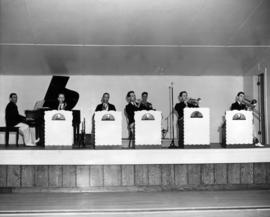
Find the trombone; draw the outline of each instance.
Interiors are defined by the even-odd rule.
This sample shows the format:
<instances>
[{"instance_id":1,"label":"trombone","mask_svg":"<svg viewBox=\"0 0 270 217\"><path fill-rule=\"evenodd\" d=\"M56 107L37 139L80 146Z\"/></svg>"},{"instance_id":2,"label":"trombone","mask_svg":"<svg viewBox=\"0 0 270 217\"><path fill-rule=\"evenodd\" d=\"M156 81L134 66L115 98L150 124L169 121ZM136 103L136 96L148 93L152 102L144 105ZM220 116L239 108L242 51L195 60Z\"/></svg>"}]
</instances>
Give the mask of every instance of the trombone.
<instances>
[{"instance_id":1,"label":"trombone","mask_svg":"<svg viewBox=\"0 0 270 217\"><path fill-rule=\"evenodd\" d=\"M257 104L257 100L255 99L250 99L246 97L243 99L243 104L245 104L248 110L254 110Z\"/></svg>"},{"instance_id":2,"label":"trombone","mask_svg":"<svg viewBox=\"0 0 270 217\"><path fill-rule=\"evenodd\" d=\"M245 104L247 108L247 110L252 111L254 116L255 117L260 120L261 120L261 116L260 111L256 109L257 101L256 99L250 99L246 97L243 100L243 104Z\"/></svg>"}]
</instances>

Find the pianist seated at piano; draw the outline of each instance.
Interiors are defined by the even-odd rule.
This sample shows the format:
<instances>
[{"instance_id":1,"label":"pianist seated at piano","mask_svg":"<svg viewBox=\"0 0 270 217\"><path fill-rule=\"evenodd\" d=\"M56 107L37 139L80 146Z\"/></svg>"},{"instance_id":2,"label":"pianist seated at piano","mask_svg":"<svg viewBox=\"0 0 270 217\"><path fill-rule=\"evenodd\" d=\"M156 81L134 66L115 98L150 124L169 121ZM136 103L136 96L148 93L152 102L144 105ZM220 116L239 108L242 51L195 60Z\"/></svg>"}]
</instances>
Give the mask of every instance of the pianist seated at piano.
<instances>
[{"instance_id":1,"label":"pianist seated at piano","mask_svg":"<svg viewBox=\"0 0 270 217\"><path fill-rule=\"evenodd\" d=\"M37 144L39 142L39 138L35 140L34 139L33 140L34 136L32 133L28 124L26 124L26 119L24 116L20 115L18 111L17 102L18 98L16 93L11 93L9 97L9 102L6 107L5 111L6 125L8 127L19 127L19 131L22 136L23 136L24 144L27 146L36 146L36 142Z\"/></svg>"},{"instance_id":2,"label":"pianist seated at piano","mask_svg":"<svg viewBox=\"0 0 270 217\"><path fill-rule=\"evenodd\" d=\"M35 126L36 130L36 134L40 139L39 145L43 147L45 143L44 140L44 133L45 121L44 119L45 111L52 110L65 110L72 111L73 117L74 139L74 143L78 142L79 135L80 117L80 110L73 110L77 103L79 99L79 95L76 91L72 90L66 88L69 78L68 76L53 76L50 83L46 93L44 99L36 102L33 110L25 110L27 123L31 126Z\"/></svg>"},{"instance_id":3,"label":"pianist seated at piano","mask_svg":"<svg viewBox=\"0 0 270 217\"><path fill-rule=\"evenodd\" d=\"M101 104L97 105L96 109L94 110L97 111L116 111L116 109L114 105L109 103L110 94L108 93L104 93L101 100Z\"/></svg>"}]
</instances>

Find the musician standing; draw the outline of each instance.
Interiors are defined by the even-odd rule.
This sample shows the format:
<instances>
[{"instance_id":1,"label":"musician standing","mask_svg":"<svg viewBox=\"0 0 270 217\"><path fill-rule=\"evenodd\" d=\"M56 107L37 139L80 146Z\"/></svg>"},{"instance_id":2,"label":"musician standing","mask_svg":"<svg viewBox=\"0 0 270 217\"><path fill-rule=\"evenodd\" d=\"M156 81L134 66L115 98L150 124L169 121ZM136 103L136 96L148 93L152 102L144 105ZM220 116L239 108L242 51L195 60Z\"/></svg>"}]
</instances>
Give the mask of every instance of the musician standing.
<instances>
[{"instance_id":1,"label":"musician standing","mask_svg":"<svg viewBox=\"0 0 270 217\"><path fill-rule=\"evenodd\" d=\"M142 110L148 110L146 111L150 110L153 110L152 104L146 100L148 100L148 94L147 92L143 92L141 95L141 100L139 109Z\"/></svg>"},{"instance_id":2,"label":"musician standing","mask_svg":"<svg viewBox=\"0 0 270 217\"><path fill-rule=\"evenodd\" d=\"M116 109L114 105L109 103L110 95L109 93L104 93L101 100L101 104L97 105L96 109L94 110L97 111L104 111L102 110L109 111L116 111Z\"/></svg>"},{"instance_id":3,"label":"musician standing","mask_svg":"<svg viewBox=\"0 0 270 217\"><path fill-rule=\"evenodd\" d=\"M38 139L34 141L33 137L35 136L33 135L32 134L28 124L27 126L25 117L19 114L18 110L17 103L18 98L16 93L11 93L9 97L9 101L10 100L6 107L5 112L6 126L9 127L19 127L19 131L21 135L22 135L24 140L24 144L27 146L35 146L39 141L39 139Z\"/></svg>"},{"instance_id":4,"label":"musician standing","mask_svg":"<svg viewBox=\"0 0 270 217\"><path fill-rule=\"evenodd\" d=\"M237 93L236 102L231 104L231 110L250 110L250 109L252 110L253 109L249 107L251 106L247 106L247 104L245 102L245 93L242 91L241 91ZM253 120L253 142L255 146L259 147L263 147L264 145L263 146L255 135L256 135L256 134L254 130L255 129L254 122Z\"/></svg>"},{"instance_id":5,"label":"musician standing","mask_svg":"<svg viewBox=\"0 0 270 217\"><path fill-rule=\"evenodd\" d=\"M134 144L135 134L135 121L134 117L135 115L135 111L139 111L140 110L139 106L140 107L139 103L136 102L136 96L134 91L129 91L127 94L127 99L128 103L125 108L125 114L127 118L128 123L129 137L129 147L135 148L135 142ZM131 143L132 141L132 145L131 147Z\"/></svg>"},{"instance_id":6,"label":"musician standing","mask_svg":"<svg viewBox=\"0 0 270 217\"><path fill-rule=\"evenodd\" d=\"M188 107L192 108L193 107L199 107L199 106L198 102L192 102L192 104L189 98L188 99L188 95L187 91L181 91L179 94L179 104L178 102L175 106L175 111L178 118L178 147L180 148L184 148L184 122L183 118L184 108Z\"/></svg>"},{"instance_id":7,"label":"musician standing","mask_svg":"<svg viewBox=\"0 0 270 217\"><path fill-rule=\"evenodd\" d=\"M245 93L241 91L239 92L238 93L236 99L236 100L233 104L232 102L231 109L232 110L247 110L247 107L245 103L244 104Z\"/></svg>"}]
</instances>

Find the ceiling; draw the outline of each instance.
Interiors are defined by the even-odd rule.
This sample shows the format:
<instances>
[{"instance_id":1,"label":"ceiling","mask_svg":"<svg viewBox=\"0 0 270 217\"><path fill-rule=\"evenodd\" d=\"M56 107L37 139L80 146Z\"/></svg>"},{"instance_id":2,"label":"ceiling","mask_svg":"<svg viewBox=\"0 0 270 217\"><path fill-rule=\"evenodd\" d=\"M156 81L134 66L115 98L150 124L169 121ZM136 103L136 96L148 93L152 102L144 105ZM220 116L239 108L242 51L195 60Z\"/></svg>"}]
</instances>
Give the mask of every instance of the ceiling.
<instances>
[{"instance_id":1,"label":"ceiling","mask_svg":"<svg viewBox=\"0 0 270 217\"><path fill-rule=\"evenodd\" d=\"M75 75L213 75L242 75L248 73L253 66L263 57L270 54L270 0L264 0L125 0L0 0L0 74L26 75L68 74Z\"/></svg>"}]
</instances>

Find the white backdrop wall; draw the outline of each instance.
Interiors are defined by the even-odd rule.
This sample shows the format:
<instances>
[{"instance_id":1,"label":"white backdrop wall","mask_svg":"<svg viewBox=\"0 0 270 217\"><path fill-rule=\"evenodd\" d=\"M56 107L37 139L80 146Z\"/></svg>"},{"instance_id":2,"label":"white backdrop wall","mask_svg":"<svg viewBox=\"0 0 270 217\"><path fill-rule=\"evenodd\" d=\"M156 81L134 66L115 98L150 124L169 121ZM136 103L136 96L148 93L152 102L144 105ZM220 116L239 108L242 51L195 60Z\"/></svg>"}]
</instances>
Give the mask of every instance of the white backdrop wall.
<instances>
[{"instance_id":1,"label":"white backdrop wall","mask_svg":"<svg viewBox=\"0 0 270 217\"><path fill-rule=\"evenodd\" d=\"M219 130L225 110L229 108L234 99L237 92L243 90L244 84L242 76L91 76L71 76L66 88L77 91L80 95L79 101L75 108L81 110L81 116L86 118L87 125L86 132L91 133L91 120L95 107L100 101L101 97L104 92L109 92L111 96L110 102L114 104L117 110L123 111L126 104L125 98L126 94L129 90L134 90L138 99L142 91L147 91L149 94L149 101L153 103L154 108L163 112L163 118L169 114L169 86L172 81L174 82L174 103L178 102L177 96L180 91L187 90L190 96L194 98L200 97L202 99L200 107L210 107L210 130L211 136L210 140L213 144L219 142ZM0 76L0 125L5 125L5 107L8 102L10 93L15 91L18 95L18 105L20 113L23 114L25 109L32 109L36 101L43 99L51 79L51 76ZM126 120L123 116L123 138L127 137ZM163 121L163 126L166 127L165 121Z\"/></svg>"}]
</instances>

